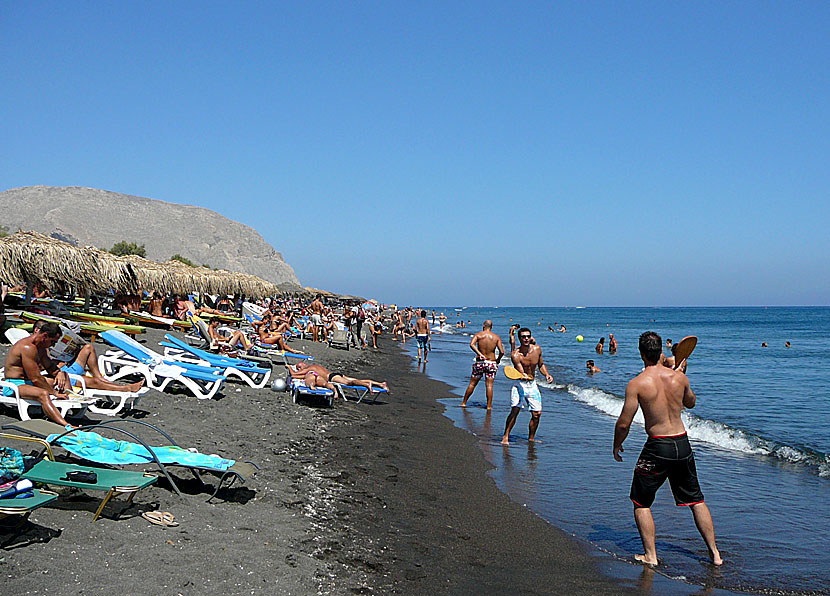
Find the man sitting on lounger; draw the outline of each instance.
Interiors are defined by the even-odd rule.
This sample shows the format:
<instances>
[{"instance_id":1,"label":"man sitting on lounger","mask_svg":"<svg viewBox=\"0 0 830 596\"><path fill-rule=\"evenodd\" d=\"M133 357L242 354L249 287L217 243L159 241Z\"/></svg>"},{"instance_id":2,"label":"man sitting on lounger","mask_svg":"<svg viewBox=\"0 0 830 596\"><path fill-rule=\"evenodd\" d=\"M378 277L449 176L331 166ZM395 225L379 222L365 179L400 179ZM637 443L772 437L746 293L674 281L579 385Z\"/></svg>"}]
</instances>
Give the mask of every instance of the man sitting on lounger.
<instances>
[{"instance_id":1,"label":"man sitting on lounger","mask_svg":"<svg viewBox=\"0 0 830 596\"><path fill-rule=\"evenodd\" d=\"M16 385L22 398L35 399L39 402L45 414L53 421L63 426L68 424L53 404L50 395L64 399L68 397L66 391L70 385L68 375L58 369L57 365L47 356L48 350L58 342L61 336L60 328L56 323L50 322L43 325L29 336L16 342L10 349L5 362L5 380ZM4 387L1 392L8 397L14 395L10 389ZM45 369L49 376L44 377L40 372Z\"/></svg>"},{"instance_id":2,"label":"man sitting on lounger","mask_svg":"<svg viewBox=\"0 0 830 596\"><path fill-rule=\"evenodd\" d=\"M219 332L219 318L212 318L209 323L208 330L212 344L216 344L220 348L224 347L234 350L240 345L246 352L252 345L242 331L236 330L230 335L223 334Z\"/></svg>"},{"instance_id":3,"label":"man sitting on lounger","mask_svg":"<svg viewBox=\"0 0 830 596\"><path fill-rule=\"evenodd\" d=\"M371 391L376 387L383 389L388 391L388 386L386 382L380 382L370 379L359 379L347 376L341 373L333 373L324 367L318 364L309 364L305 362L300 362L293 366L287 366L292 378L303 380L309 389L322 388L327 388L335 391L335 384L346 385L354 385L366 387Z\"/></svg>"},{"instance_id":4,"label":"man sitting on lounger","mask_svg":"<svg viewBox=\"0 0 830 596\"><path fill-rule=\"evenodd\" d=\"M88 388L112 391L122 391L137 392L144 384L144 379L135 383L124 385L113 383L106 380L101 373L98 366L98 357L94 347L91 343L86 343L79 351L72 362L65 363L56 361L49 357L48 348L44 356L44 369L49 370L49 364L53 364L58 367L60 371L81 376L88 372L91 376L85 377L84 382ZM48 323L45 321L35 321L34 330L38 330Z\"/></svg>"}]
</instances>

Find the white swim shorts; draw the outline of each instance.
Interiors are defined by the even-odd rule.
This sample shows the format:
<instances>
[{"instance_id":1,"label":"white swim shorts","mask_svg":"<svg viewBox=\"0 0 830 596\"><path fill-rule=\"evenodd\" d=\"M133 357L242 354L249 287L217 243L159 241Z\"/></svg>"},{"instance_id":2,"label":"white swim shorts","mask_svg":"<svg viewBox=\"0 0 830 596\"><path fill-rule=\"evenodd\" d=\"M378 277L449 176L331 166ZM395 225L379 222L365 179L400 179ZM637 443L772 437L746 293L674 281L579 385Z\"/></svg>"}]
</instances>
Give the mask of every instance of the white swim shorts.
<instances>
[{"instance_id":1,"label":"white swim shorts","mask_svg":"<svg viewBox=\"0 0 830 596\"><path fill-rule=\"evenodd\" d=\"M512 387L511 392L511 407L525 407L522 403L522 398L527 404L530 411L542 411L541 395L535 380L533 381L523 381Z\"/></svg>"}]
</instances>

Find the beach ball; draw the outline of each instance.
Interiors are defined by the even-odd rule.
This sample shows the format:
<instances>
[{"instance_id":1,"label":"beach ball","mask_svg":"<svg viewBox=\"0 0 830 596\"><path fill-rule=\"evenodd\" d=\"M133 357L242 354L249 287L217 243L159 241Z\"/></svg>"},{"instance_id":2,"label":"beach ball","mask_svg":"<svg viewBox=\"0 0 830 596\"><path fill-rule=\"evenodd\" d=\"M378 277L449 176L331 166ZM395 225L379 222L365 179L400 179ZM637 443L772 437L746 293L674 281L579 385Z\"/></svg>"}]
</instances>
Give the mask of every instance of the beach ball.
<instances>
[{"instance_id":1,"label":"beach ball","mask_svg":"<svg viewBox=\"0 0 830 596\"><path fill-rule=\"evenodd\" d=\"M277 378L272 382L271 389L274 391L285 391L287 387L286 381L282 378Z\"/></svg>"},{"instance_id":2,"label":"beach ball","mask_svg":"<svg viewBox=\"0 0 830 596\"><path fill-rule=\"evenodd\" d=\"M584 338L582 335L577 335L576 338L577 342L583 342Z\"/></svg>"}]
</instances>

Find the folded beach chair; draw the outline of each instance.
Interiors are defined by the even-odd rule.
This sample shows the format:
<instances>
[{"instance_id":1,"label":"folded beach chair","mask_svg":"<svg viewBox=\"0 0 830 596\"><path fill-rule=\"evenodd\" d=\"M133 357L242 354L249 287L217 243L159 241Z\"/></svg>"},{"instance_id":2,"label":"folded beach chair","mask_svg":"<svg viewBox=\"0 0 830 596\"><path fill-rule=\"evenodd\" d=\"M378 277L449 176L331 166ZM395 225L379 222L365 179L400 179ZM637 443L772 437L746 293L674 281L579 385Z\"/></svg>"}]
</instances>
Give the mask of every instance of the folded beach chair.
<instances>
[{"instance_id":1,"label":"folded beach chair","mask_svg":"<svg viewBox=\"0 0 830 596\"><path fill-rule=\"evenodd\" d=\"M166 334L161 346L165 348L165 356L178 361L215 367L221 369L223 375L229 378L235 377L245 382L253 388L263 388L267 383L271 373L270 360L267 368L255 365L250 361L237 358L229 358L193 347L172 335Z\"/></svg>"},{"instance_id":2,"label":"folded beach chair","mask_svg":"<svg viewBox=\"0 0 830 596\"><path fill-rule=\"evenodd\" d=\"M351 395L356 399L356 403L360 403L370 392L368 387L357 385L350 385L334 383L340 390L341 397L346 401L348 401L348 396ZM371 392L373 398L371 403L375 403L379 394L389 394L388 389L377 388L373 388Z\"/></svg>"},{"instance_id":3,"label":"folded beach chair","mask_svg":"<svg viewBox=\"0 0 830 596\"><path fill-rule=\"evenodd\" d=\"M328 345L331 347L341 347L350 350L350 343L349 339L350 335L350 331L338 328L334 330L329 338Z\"/></svg>"},{"instance_id":4,"label":"folded beach chair","mask_svg":"<svg viewBox=\"0 0 830 596\"><path fill-rule=\"evenodd\" d=\"M202 478L202 473L210 473L220 478L208 501L214 499L222 487L229 488L238 479L244 483L260 469L251 461L234 461L215 455L206 455L180 446L165 432L157 427L142 421L127 419L115 419L73 430L64 428L52 422L41 420L32 420L2 425L3 429L12 430L45 440L52 446L58 446L78 457L95 463L108 465L155 464L179 496L183 497L167 468L181 467L191 471L196 479L204 486L208 486ZM151 446L134 433L119 426L131 424L137 425L162 435L169 445L165 446ZM107 429L128 437L131 441L117 441L93 432L96 429Z\"/></svg>"},{"instance_id":5,"label":"folded beach chair","mask_svg":"<svg viewBox=\"0 0 830 596\"><path fill-rule=\"evenodd\" d=\"M43 446L46 458L38 461L19 477L41 484L63 486L86 490L107 491L92 520L96 522L106 505L114 496L128 495L121 513L129 506L138 491L156 482L158 477L152 474L94 467L90 467L55 461L50 444L45 439L4 433L0 433L3 438L37 443ZM94 482L83 482L72 479L71 472L94 473L96 478Z\"/></svg>"},{"instance_id":6,"label":"folded beach chair","mask_svg":"<svg viewBox=\"0 0 830 596\"><path fill-rule=\"evenodd\" d=\"M99 356L99 368L104 376L112 381L131 375L139 375L145 378L149 387L162 391L175 381L184 386L199 399L210 399L217 393L226 379L221 370L215 367L208 367L165 358L118 331L108 331L101 334L102 339L117 349Z\"/></svg>"},{"instance_id":7,"label":"folded beach chair","mask_svg":"<svg viewBox=\"0 0 830 596\"><path fill-rule=\"evenodd\" d=\"M334 404L335 392L327 388L309 388L304 381L291 378L289 384L289 389L291 393L293 403L298 403L299 398L310 396L324 399L331 408Z\"/></svg>"}]
</instances>

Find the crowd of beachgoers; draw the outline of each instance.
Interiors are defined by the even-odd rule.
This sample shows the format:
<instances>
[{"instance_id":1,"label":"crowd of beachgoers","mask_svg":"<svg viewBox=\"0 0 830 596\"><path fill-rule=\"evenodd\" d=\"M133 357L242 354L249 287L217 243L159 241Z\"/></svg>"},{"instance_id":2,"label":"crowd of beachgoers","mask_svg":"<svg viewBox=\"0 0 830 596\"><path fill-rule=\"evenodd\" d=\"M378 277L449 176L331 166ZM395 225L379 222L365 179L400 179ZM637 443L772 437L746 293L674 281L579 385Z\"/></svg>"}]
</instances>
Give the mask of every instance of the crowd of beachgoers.
<instances>
[{"instance_id":1,"label":"crowd of beachgoers","mask_svg":"<svg viewBox=\"0 0 830 596\"><path fill-rule=\"evenodd\" d=\"M203 400L227 393L226 382L243 383L256 390L290 391L294 398L321 398L331 406L336 398L360 400L390 393L386 382L328 370L320 358L308 354L308 342L349 349L378 349L378 338L385 332L405 340L411 334L412 308L401 310L374 302L320 296L271 296L248 301L244 296L145 293L96 296L55 296L39 282L28 288L3 286L2 339L9 342L0 382L0 405L7 406L5 414L16 411L21 422L13 424L11 431L50 439L50 448L61 445L87 465L147 462L164 463L147 444L133 445L140 458L122 462L98 434L108 419L130 419L139 400L150 391L182 391ZM83 479L44 479L31 474L32 463L20 459L23 453L4 447L0 479L0 516L25 516L49 501L47 485L79 486ZM175 453L171 463L189 462L209 471L224 473L230 469L223 458ZM144 512L148 521L167 526L172 520L154 512ZM141 337L150 330L154 339L165 333L157 345ZM90 455L90 440L97 452ZM98 433L77 431L98 429Z\"/></svg>"}]
</instances>

